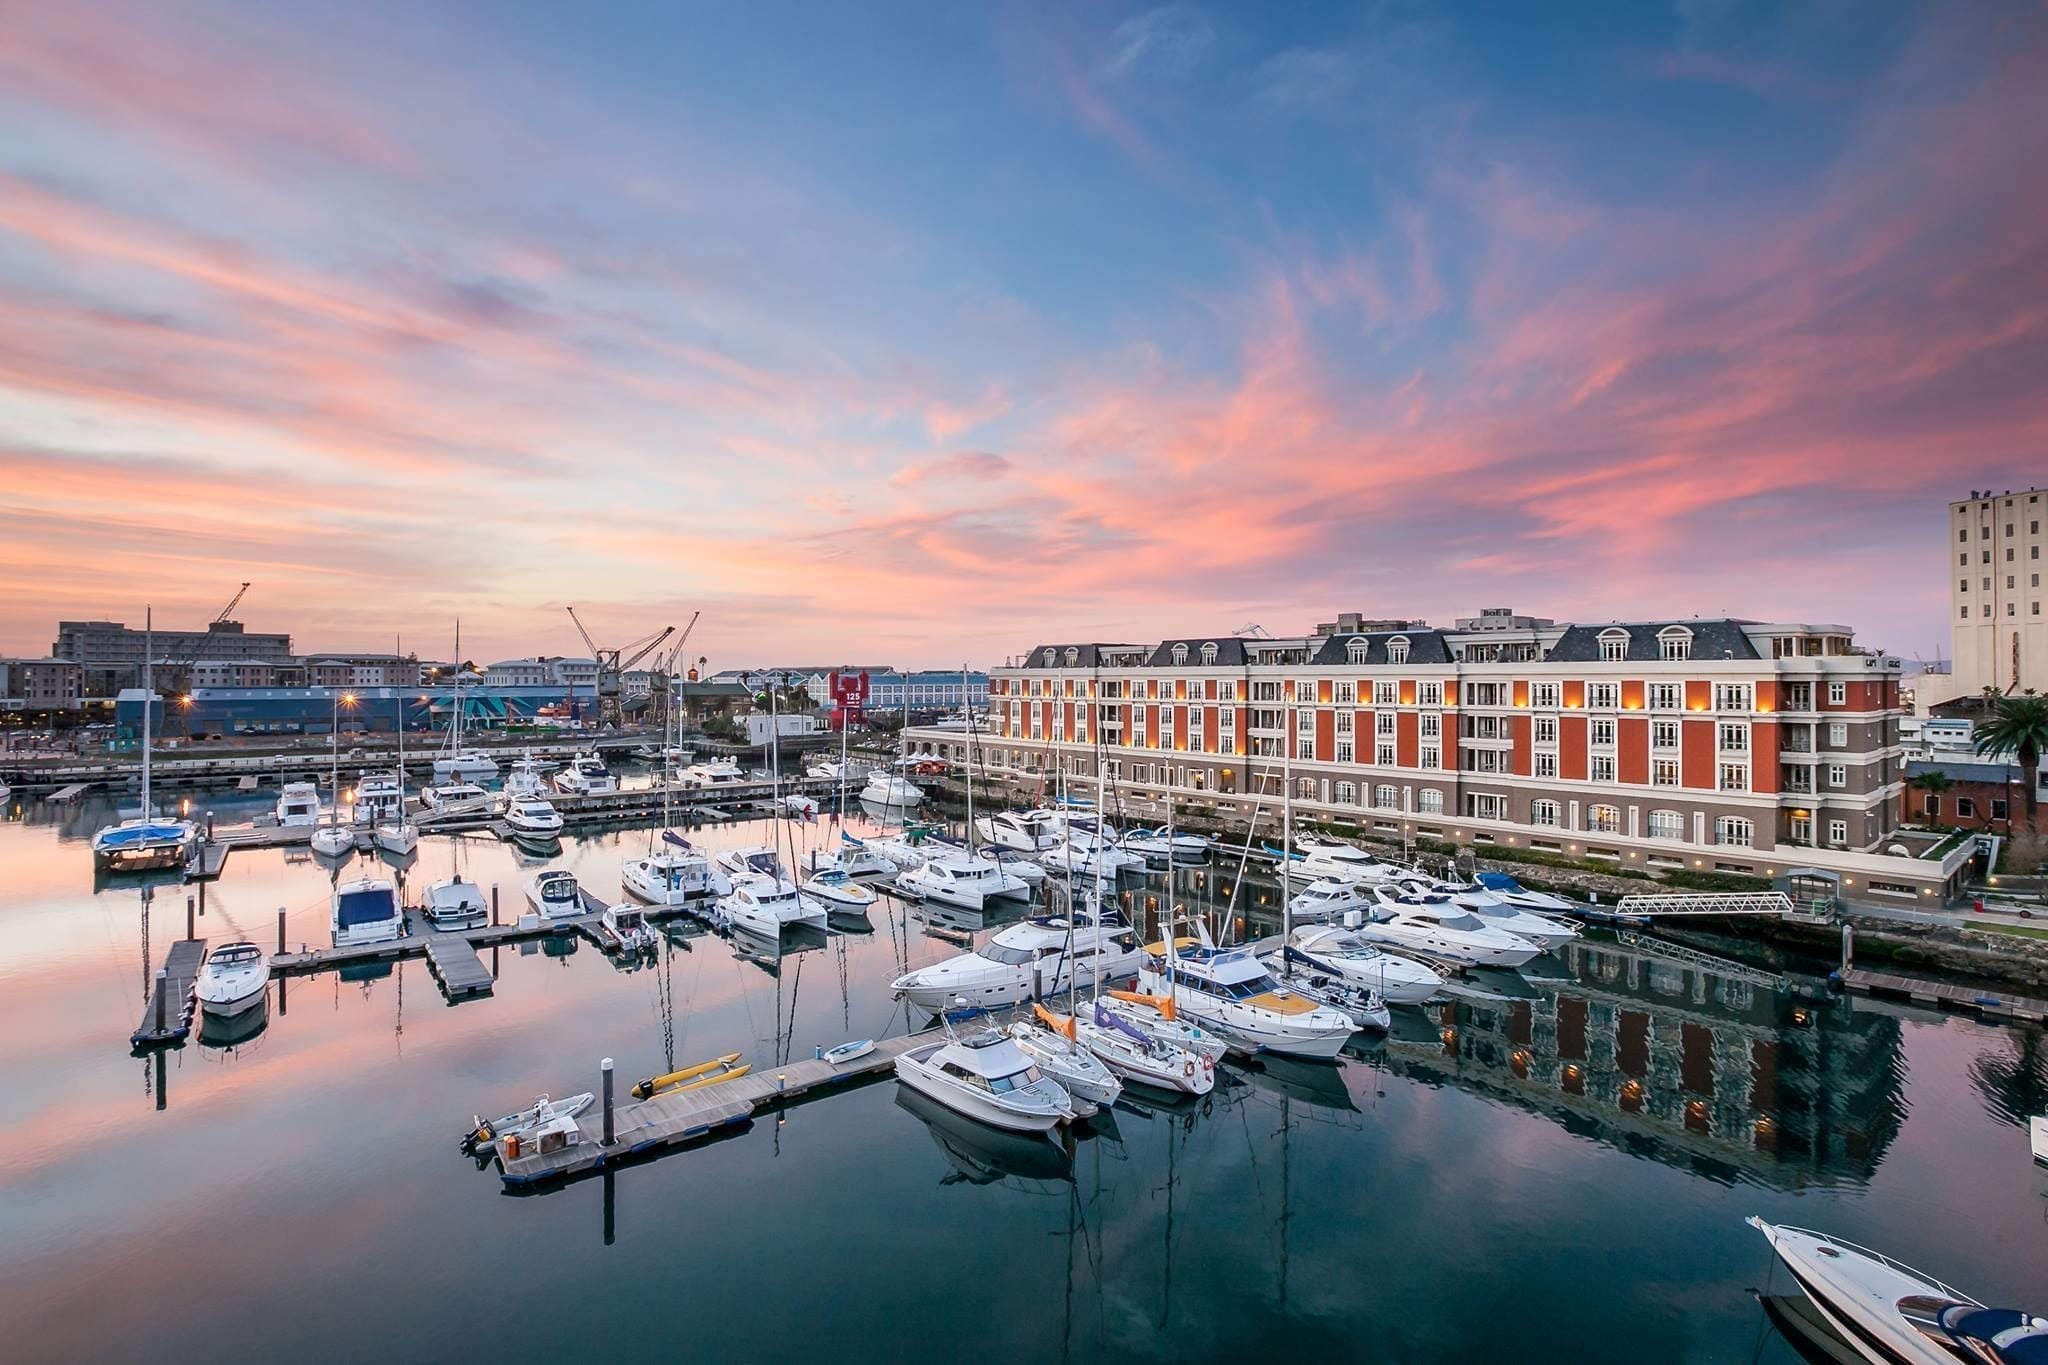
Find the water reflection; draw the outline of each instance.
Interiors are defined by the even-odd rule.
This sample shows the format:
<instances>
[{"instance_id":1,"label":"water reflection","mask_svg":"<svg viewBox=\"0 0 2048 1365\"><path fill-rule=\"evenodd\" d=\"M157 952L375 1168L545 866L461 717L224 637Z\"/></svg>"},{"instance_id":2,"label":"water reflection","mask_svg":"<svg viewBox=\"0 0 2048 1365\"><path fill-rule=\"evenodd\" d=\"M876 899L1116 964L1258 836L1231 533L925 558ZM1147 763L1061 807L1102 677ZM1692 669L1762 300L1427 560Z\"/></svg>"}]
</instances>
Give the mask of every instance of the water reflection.
<instances>
[{"instance_id":1,"label":"water reflection","mask_svg":"<svg viewBox=\"0 0 2048 1365\"><path fill-rule=\"evenodd\" d=\"M2048 1113L2048 1035L2038 1026L2013 1026L1999 1029L1996 1043L1982 1052L1969 1064L1971 1083L1983 1099L1987 1112L1999 1122L2026 1129L2031 1117Z\"/></svg>"},{"instance_id":2,"label":"water reflection","mask_svg":"<svg viewBox=\"0 0 2048 1365\"><path fill-rule=\"evenodd\" d=\"M919 1120L953 1169L939 1180L940 1185L970 1184L986 1186L1008 1178L1023 1181L1065 1181L1073 1178L1070 1154L1048 1136L1011 1133L976 1122L900 1084L896 1087L895 1104Z\"/></svg>"}]
</instances>

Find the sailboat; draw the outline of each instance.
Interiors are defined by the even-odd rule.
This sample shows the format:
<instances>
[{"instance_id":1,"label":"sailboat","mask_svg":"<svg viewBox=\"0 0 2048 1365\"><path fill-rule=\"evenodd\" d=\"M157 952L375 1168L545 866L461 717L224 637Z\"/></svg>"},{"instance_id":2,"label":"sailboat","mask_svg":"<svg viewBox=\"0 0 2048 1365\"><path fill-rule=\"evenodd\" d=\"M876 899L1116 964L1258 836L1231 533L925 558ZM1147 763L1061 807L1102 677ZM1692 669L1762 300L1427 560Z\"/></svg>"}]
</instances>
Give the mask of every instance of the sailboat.
<instances>
[{"instance_id":1,"label":"sailboat","mask_svg":"<svg viewBox=\"0 0 2048 1365\"><path fill-rule=\"evenodd\" d=\"M992 859L979 855L975 850L973 731L971 723L966 736L968 745L965 846L957 851L941 851L899 877L898 886L928 900L979 911L992 899L1028 900L1031 894L1030 885ZM963 672L963 692L965 696L967 675Z\"/></svg>"},{"instance_id":2,"label":"sailboat","mask_svg":"<svg viewBox=\"0 0 2048 1365\"><path fill-rule=\"evenodd\" d=\"M460 625L458 620L456 633L454 697L453 713L445 747L433 761L433 772L437 781L475 782L497 777L499 771L498 764L485 753L462 748L464 724L463 675L461 671Z\"/></svg>"},{"instance_id":3,"label":"sailboat","mask_svg":"<svg viewBox=\"0 0 2048 1365\"><path fill-rule=\"evenodd\" d=\"M339 822L341 795L339 779L339 712L344 701L353 704L353 696L335 691L332 695L333 717L330 730L330 799L326 823L313 832L310 842L314 853L330 858L342 858L354 853L354 835L352 830L342 828Z\"/></svg>"},{"instance_id":4,"label":"sailboat","mask_svg":"<svg viewBox=\"0 0 2048 1365\"><path fill-rule=\"evenodd\" d=\"M661 847L658 851L651 831L647 855L622 864L621 881L625 890L641 900L670 910L704 903L731 892L730 882L713 868L708 858L670 828L679 734L671 740L665 722L663 758L663 807ZM667 719L673 720L677 708L670 704Z\"/></svg>"},{"instance_id":5,"label":"sailboat","mask_svg":"<svg viewBox=\"0 0 2048 1365\"><path fill-rule=\"evenodd\" d=\"M397 721L397 746L395 805L389 818L379 819L374 828L373 840L380 849L396 855L410 854L417 848L418 830L407 817L405 790L406 771L404 753L404 738L406 727L406 702L402 696L398 702Z\"/></svg>"},{"instance_id":6,"label":"sailboat","mask_svg":"<svg viewBox=\"0 0 2048 1365\"><path fill-rule=\"evenodd\" d=\"M199 827L191 821L156 817L152 797L152 721L157 700L153 683L153 614L146 608L145 645L141 695L143 713L140 816L101 828L93 837L91 844L97 870L112 872L132 871L185 866L199 838Z\"/></svg>"}]
</instances>

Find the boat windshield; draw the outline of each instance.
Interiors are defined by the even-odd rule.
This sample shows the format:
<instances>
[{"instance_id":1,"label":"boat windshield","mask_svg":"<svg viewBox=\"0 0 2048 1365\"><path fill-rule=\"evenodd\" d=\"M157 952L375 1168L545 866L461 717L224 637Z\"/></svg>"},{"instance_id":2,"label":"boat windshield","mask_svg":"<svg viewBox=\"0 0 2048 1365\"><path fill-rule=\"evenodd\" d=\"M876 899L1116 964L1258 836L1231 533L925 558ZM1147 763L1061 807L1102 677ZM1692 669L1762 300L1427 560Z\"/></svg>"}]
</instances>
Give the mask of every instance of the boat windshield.
<instances>
[{"instance_id":1,"label":"boat windshield","mask_svg":"<svg viewBox=\"0 0 2048 1365\"><path fill-rule=\"evenodd\" d=\"M260 950L253 945L246 944L216 950L212 955L212 963L223 966L235 966L248 964L260 956Z\"/></svg>"},{"instance_id":2,"label":"boat windshield","mask_svg":"<svg viewBox=\"0 0 2048 1365\"><path fill-rule=\"evenodd\" d=\"M986 959L1004 965L1024 965L1034 960L1035 954L1032 950L991 942L980 950L980 955Z\"/></svg>"},{"instance_id":3,"label":"boat windshield","mask_svg":"<svg viewBox=\"0 0 2048 1365\"><path fill-rule=\"evenodd\" d=\"M1465 931L1471 931L1485 928L1481 920L1473 914L1462 912L1445 912L1439 911L1427 917L1447 928Z\"/></svg>"},{"instance_id":4,"label":"boat windshield","mask_svg":"<svg viewBox=\"0 0 2048 1365\"><path fill-rule=\"evenodd\" d=\"M995 1093L1002 1093L1030 1088L1040 1081L1042 1074L1033 1066L1008 1076L990 1078L989 1089Z\"/></svg>"}]
</instances>

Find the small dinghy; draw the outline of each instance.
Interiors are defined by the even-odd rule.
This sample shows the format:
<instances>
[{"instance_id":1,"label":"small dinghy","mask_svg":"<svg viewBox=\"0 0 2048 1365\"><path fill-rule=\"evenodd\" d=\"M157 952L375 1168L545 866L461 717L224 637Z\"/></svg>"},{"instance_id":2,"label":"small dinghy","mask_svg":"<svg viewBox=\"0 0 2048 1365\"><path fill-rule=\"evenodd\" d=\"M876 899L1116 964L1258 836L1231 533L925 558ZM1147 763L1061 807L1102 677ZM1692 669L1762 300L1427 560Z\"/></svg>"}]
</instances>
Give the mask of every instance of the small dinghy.
<instances>
[{"instance_id":1,"label":"small dinghy","mask_svg":"<svg viewBox=\"0 0 2048 1365\"><path fill-rule=\"evenodd\" d=\"M595 1097L590 1091L557 1100L541 1094L532 1107L486 1122L476 1115L472 1130L460 1141L463 1155L474 1155L479 1151L492 1146L506 1136L526 1134L540 1128L576 1118L594 1102Z\"/></svg>"},{"instance_id":2,"label":"small dinghy","mask_svg":"<svg viewBox=\"0 0 2048 1365\"><path fill-rule=\"evenodd\" d=\"M821 1053L821 1059L834 1066L841 1065L871 1054L875 1048L875 1041L870 1039L845 1042Z\"/></svg>"},{"instance_id":3,"label":"small dinghy","mask_svg":"<svg viewBox=\"0 0 2048 1365\"><path fill-rule=\"evenodd\" d=\"M735 1052L693 1066L637 1082L629 1092L635 1099L646 1100L658 1095L698 1089L747 1075L752 1065L739 1063L741 1053Z\"/></svg>"}]
</instances>

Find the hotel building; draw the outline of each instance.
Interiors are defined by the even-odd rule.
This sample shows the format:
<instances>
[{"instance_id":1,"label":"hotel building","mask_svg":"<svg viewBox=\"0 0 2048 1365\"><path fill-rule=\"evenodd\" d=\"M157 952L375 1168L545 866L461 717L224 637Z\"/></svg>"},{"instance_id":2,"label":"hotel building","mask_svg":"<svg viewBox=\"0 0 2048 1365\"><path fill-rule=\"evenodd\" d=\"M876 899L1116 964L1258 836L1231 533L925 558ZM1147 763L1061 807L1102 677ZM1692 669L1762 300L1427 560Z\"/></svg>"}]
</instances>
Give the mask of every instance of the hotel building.
<instances>
[{"instance_id":1,"label":"hotel building","mask_svg":"<svg viewBox=\"0 0 2048 1365\"><path fill-rule=\"evenodd\" d=\"M1949 504L1948 552L1954 556L1950 614L1954 663L1941 694L1925 701L1975 696L1989 686L1999 691L2048 691L2048 615L2044 615L2043 573L2048 571L2048 491L2029 489L2017 492L1973 492L1970 498Z\"/></svg>"},{"instance_id":2,"label":"hotel building","mask_svg":"<svg viewBox=\"0 0 2048 1365\"><path fill-rule=\"evenodd\" d=\"M1298 814L1353 824L1381 835L1513 844L1594 860L1775 876L1796 865L1837 874L1847 893L1914 898L1956 892L1962 858L1919 859L1895 826L1903 775L1898 733L1900 661L1856 648L1849 627L1718 619L1572 625L1495 609L1447 628L1350 617L1300 638L1187 637L1148 645L1047 643L991 672L989 725L977 742L976 763L1032 782L1057 769L1092 780L1099 745L1106 776L1124 800L1149 800L1169 789L1180 807L1271 808L1290 788ZM912 729L911 749L965 757L959 732Z\"/></svg>"}]
</instances>

